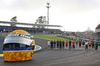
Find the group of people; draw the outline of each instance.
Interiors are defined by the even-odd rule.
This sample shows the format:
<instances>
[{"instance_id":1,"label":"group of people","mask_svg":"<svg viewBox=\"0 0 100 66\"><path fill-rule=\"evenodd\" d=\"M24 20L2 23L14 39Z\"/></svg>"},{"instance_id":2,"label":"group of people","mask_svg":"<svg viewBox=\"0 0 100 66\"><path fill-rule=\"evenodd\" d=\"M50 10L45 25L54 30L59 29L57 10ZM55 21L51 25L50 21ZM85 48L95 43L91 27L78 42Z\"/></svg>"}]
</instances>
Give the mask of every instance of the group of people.
<instances>
[{"instance_id":1,"label":"group of people","mask_svg":"<svg viewBox=\"0 0 100 66\"><path fill-rule=\"evenodd\" d=\"M48 48L55 49L63 49L61 48L65 49L63 48L69 49L73 48L74 49L83 48L88 49L89 48L93 49L94 48L96 50L98 50L98 41L96 40L97 41L92 40L86 41L88 40L85 40L81 41L83 40L78 41L72 40L74 41L69 40L68 42L68 40L64 41L63 39L63 41L59 40L55 41L56 40L48 40L47 45L48 43Z\"/></svg>"}]
</instances>

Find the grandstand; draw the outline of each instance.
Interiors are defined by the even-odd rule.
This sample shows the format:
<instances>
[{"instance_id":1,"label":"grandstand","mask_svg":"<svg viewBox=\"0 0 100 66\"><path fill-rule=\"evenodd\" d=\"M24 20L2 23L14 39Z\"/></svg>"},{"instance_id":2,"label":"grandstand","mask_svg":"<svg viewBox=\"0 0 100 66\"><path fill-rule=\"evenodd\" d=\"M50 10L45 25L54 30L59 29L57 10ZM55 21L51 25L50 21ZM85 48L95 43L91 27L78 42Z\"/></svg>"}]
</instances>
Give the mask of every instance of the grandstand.
<instances>
[{"instance_id":1,"label":"grandstand","mask_svg":"<svg viewBox=\"0 0 100 66\"><path fill-rule=\"evenodd\" d=\"M98 37L100 37L100 24L96 27L95 31Z\"/></svg>"},{"instance_id":2,"label":"grandstand","mask_svg":"<svg viewBox=\"0 0 100 66\"><path fill-rule=\"evenodd\" d=\"M25 30L32 34L44 34L42 33L47 34L58 34L62 32L60 29L56 29L42 28L37 28L40 27L44 27L42 26L47 27L63 27L59 25L52 25L38 24L34 24L26 23L12 22L0 21L0 33L8 33L14 30L19 30L20 29ZM32 27L25 27L13 26L1 25L2 24L7 24L12 25L13 24L18 25L22 25L25 26L23 25L28 26L34 26Z\"/></svg>"}]
</instances>

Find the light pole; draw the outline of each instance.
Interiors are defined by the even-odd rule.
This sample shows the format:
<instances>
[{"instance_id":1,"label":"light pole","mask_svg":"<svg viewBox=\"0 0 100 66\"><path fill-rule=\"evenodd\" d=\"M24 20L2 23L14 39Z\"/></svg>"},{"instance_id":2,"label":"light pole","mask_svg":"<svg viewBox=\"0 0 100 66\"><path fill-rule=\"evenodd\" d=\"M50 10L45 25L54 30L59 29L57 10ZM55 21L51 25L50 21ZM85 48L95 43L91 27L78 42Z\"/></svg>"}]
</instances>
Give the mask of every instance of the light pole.
<instances>
[{"instance_id":1,"label":"light pole","mask_svg":"<svg viewBox=\"0 0 100 66\"><path fill-rule=\"evenodd\" d=\"M47 3L47 24L49 24L49 13L50 3Z\"/></svg>"}]
</instances>

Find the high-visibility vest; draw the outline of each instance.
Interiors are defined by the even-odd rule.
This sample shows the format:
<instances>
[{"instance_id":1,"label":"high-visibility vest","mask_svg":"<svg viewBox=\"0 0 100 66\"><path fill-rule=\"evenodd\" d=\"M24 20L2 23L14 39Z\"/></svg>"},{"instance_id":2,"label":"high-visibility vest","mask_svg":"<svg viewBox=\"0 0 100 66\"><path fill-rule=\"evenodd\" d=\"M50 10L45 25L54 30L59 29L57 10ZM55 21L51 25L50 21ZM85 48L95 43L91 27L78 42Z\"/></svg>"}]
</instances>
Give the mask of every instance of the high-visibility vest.
<instances>
[{"instance_id":1,"label":"high-visibility vest","mask_svg":"<svg viewBox=\"0 0 100 66\"><path fill-rule=\"evenodd\" d=\"M89 45L91 45L91 41L89 40L88 44L89 42Z\"/></svg>"}]
</instances>

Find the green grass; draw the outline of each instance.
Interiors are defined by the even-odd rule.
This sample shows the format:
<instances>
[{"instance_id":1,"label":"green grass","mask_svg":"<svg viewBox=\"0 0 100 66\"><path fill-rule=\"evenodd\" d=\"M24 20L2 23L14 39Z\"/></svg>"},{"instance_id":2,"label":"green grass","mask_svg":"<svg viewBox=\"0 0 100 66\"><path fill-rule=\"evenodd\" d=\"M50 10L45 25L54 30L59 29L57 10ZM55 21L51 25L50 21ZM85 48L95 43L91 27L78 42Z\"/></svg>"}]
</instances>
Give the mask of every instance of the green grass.
<instances>
[{"instance_id":1,"label":"green grass","mask_svg":"<svg viewBox=\"0 0 100 66\"><path fill-rule=\"evenodd\" d=\"M2 37L6 37L4 35L0 35Z\"/></svg>"},{"instance_id":2,"label":"green grass","mask_svg":"<svg viewBox=\"0 0 100 66\"><path fill-rule=\"evenodd\" d=\"M67 41L65 40L70 40L70 39L59 37L55 35L34 35L34 37L47 39L52 40L62 40Z\"/></svg>"}]
</instances>

